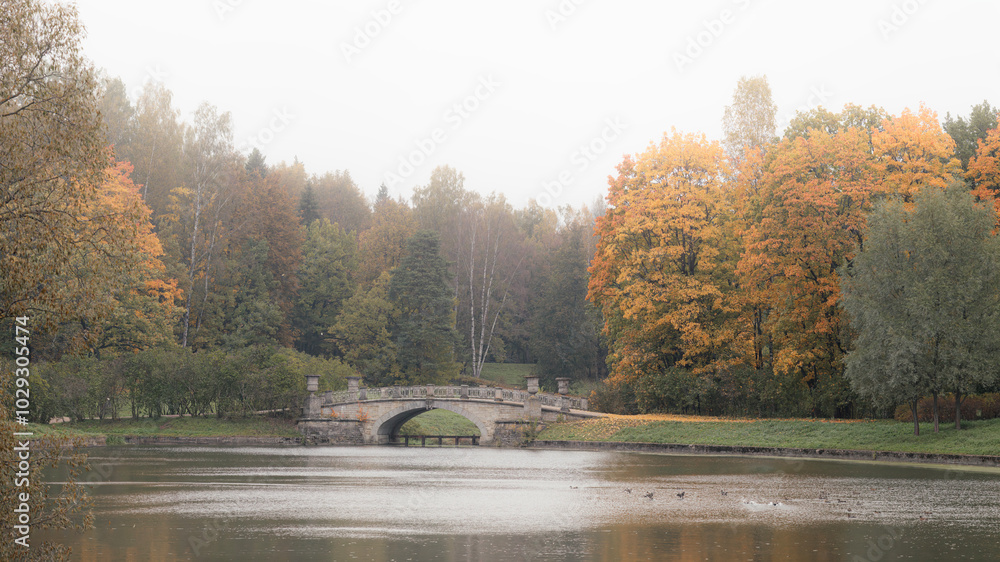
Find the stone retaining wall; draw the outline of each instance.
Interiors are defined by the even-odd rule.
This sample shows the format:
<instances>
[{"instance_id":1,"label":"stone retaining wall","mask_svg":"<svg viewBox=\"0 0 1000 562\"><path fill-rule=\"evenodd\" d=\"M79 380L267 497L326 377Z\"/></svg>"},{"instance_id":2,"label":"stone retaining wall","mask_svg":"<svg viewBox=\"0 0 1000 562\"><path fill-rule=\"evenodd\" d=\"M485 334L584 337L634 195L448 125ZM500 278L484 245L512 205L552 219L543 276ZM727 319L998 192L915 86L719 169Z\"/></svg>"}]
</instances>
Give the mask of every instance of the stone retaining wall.
<instances>
[{"instance_id":1,"label":"stone retaining wall","mask_svg":"<svg viewBox=\"0 0 1000 562\"><path fill-rule=\"evenodd\" d=\"M124 440L126 444L143 445L217 445L240 446L278 446L301 445L301 437L269 437L247 436L177 437L169 436L125 436Z\"/></svg>"},{"instance_id":2,"label":"stone retaining wall","mask_svg":"<svg viewBox=\"0 0 1000 562\"><path fill-rule=\"evenodd\" d=\"M317 420L303 419L298 422L299 431L303 433L303 438L307 444L327 444L360 445L365 443L363 432L364 426L363 422L355 419L340 419L322 418Z\"/></svg>"},{"instance_id":3,"label":"stone retaining wall","mask_svg":"<svg viewBox=\"0 0 1000 562\"><path fill-rule=\"evenodd\" d=\"M504 421L496 422L494 432L493 445L499 447L523 447L528 446L538 432L546 426L536 421L519 420L517 421Z\"/></svg>"},{"instance_id":4,"label":"stone retaining wall","mask_svg":"<svg viewBox=\"0 0 1000 562\"><path fill-rule=\"evenodd\" d=\"M67 443L71 448L77 445L82 448L106 446L106 438L103 434L96 436L88 436L84 437L76 436L58 436L61 438L65 437L68 440ZM32 446L36 446L43 449L47 447L48 441L46 436L40 436L32 439Z\"/></svg>"}]
</instances>

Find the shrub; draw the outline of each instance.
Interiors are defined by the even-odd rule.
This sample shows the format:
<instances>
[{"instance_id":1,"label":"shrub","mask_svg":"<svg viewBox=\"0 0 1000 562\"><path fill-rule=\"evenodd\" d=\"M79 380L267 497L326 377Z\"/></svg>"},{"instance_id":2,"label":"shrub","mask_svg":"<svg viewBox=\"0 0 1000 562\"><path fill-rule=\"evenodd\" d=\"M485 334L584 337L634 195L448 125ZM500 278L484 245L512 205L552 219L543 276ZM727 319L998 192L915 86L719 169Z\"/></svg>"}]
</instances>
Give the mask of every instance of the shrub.
<instances>
[{"instance_id":1,"label":"shrub","mask_svg":"<svg viewBox=\"0 0 1000 562\"><path fill-rule=\"evenodd\" d=\"M638 408L634 391L630 385L607 383L592 391L589 400L590 409L594 411L616 414L629 415L638 413Z\"/></svg>"},{"instance_id":2,"label":"shrub","mask_svg":"<svg viewBox=\"0 0 1000 562\"><path fill-rule=\"evenodd\" d=\"M671 368L663 372L645 374L639 380L636 386L635 393L638 409L641 413L660 412L683 413L695 413L700 409L702 395L710 390L705 380L694 374L691 370L678 368Z\"/></svg>"},{"instance_id":3,"label":"shrub","mask_svg":"<svg viewBox=\"0 0 1000 562\"><path fill-rule=\"evenodd\" d=\"M303 393L305 388L305 374L312 374L319 375L319 391L336 390L345 390L347 386L347 377L352 376L360 377L362 375L352 367L338 358L327 359L310 355L287 348L281 348L275 353L287 362L288 367L293 370L293 376L300 380Z\"/></svg>"},{"instance_id":4,"label":"shrub","mask_svg":"<svg viewBox=\"0 0 1000 562\"><path fill-rule=\"evenodd\" d=\"M1000 393L990 393L981 395L972 395L963 399L961 407L961 414L963 420L988 419L1000 418ZM938 397L938 413L940 422L954 422L954 395L950 394ZM918 420L924 422L929 422L933 420L933 397L923 397L918 402ZM913 421L910 405L904 404L897 407L894 416L897 421L908 422Z\"/></svg>"},{"instance_id":5,"label":"shrub","mask_svg":"<svg viewBox=\"0 0 1000 562\"><path fill-rule=\"evenodd\" d=\"M283 410L297 412L305 396L305 374L319 374L321 390L338 390L347 388L346 377L359 375L356 371L338 359L323 359L285 348L254 346L227 353L220 350L193 350L174 346L146 350L103 359L65 356L60 362L40 363L34 368L39 381L36 402L45 421L56 416L69 416L75 419L117 417L120 408L135 418L142 416L158 417L166 413L200 415L214 411L218 417L243 415L262 410Z\"/></svg>"},{"instance_id":6,"label":"shrub","mask_svg":"<svg viewBox=\"0 0 1000 562\"><path fill-rule=\"evenodd\" d=\"M35 398L45 405L46 417L67 416L80 421L103 413L96 405L106 403L108 397L103 395L99 378L100 370L95 359L81 357L68 357L57 363L39 363L33 366L33 376L37 375L47 381L49 391ZM38 419L43 423L49 420Z\"/></svg>"}]
</instances>

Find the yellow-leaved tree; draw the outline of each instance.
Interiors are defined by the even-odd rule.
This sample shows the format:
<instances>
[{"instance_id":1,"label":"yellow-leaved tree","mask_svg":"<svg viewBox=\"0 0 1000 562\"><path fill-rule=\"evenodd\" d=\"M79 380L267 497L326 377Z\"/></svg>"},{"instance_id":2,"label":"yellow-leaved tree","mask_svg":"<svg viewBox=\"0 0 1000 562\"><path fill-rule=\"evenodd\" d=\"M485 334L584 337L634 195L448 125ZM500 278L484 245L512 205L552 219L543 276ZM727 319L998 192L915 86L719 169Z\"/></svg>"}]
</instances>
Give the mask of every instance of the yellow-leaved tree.
<instances>
[{"instance_id":1,"label":"yellow-leaved tree","mask_svg":"<svg viewBox=\"0 0 1000 562\"><path fill-rule=\"evenodd\" d=\"M0 319L42 310L54 321L71 310L71 304L60 296L57 285L47 282L54 274L68 273L72 254L91 240L96 233L81 222L97 191L109 161L95 95L96 83L92 69L79 52L82 28L74 8L62 5L52 5L36 0L5 1L0 20L0 60L4 61L0 75Z\"/></svg>"},{"instance_id":2,"label":"yellow-leaved tree","mask_svg":"<svg viewBox=\"0 0 1000 562\"><path fill-rule=\"evenodd\" d=\"M973 193L979 200L991 202L999 215L1000 213L1000 128L994 128L988 132L986 138L978 141L978 145L975 154L970 160L966 179L972 183Z\"/></svg>"},{"instance_id":3,"label":"yellow-leaved tree","mask_svg":"<svg viewBox=\"0 0 1000 562\"><path fill-rule=\"evenodd\" d=\"M954 176L961 174L961 162L955 158L955 142L943 129L936 114L922 104L917 114L906 108L899 116L884 121L881 130L873 131L871 137L880 191L900 195L907 201L911 201L914 195L927 187L946 188Z\"/></svg>"},{"instance_id":4,"label":"yellow-leaved tree","mask_svg":"<svg viewBox=\"0 0 1000 562\"><path fill-rule=\"evenodd\" d=\"M722 310L722 297L732 268L720 258L722 224L727 218L722 196L723 182L730 173L724 151L717 142L709 142L702 136L673 132L634 158L628 157L618 166L619 174L611 182L606 215L597 219L598 244L592 265L588 296L603 312L610 341L609 360L611 382L633 383L641 376L674 367L703 367L715 352L716 330Z\"/></svg>"}]
</instances>

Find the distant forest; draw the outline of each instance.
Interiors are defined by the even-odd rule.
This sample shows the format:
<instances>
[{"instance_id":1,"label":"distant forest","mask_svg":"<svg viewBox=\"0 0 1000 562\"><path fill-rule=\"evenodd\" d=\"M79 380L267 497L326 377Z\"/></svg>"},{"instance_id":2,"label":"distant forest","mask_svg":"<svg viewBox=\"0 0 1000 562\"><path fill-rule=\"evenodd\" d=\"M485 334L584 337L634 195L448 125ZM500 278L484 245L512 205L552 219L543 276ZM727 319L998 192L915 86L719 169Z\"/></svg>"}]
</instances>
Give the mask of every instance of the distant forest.
<instances>
[{"instance_id":1,"label":"distant forest","mask_svg":"<svg viewBox=\"0 0 1000 562\"><path fill-rule=\"evenodd\" d=\"M150 81L133 100L121 79L101 76L81 57L76 15L53 8L37 28L9 38L17 56L3 72L0 238L0 319L31 317L31 360L37 365L39 414L81 417L213 412L219 415L297 405L306 371L322 374L325 388L339 388L352 373L370 385L478 382L486 362L530 363L550 390L557 376L591 383L595 405L611 412L666 411L735 415L882 416L922 395L994 391L997 377L980 371L983 343L965 331L960 342L933 338L957 330L930 326L916 338L927 343L907 360L877 372L929 372L920 362L927 349L948 357L967 347L960 366L934 362L937 376L916 376L890 383L850 363L850 354L867 341L842 297L868 235L867 217L885 202L900 201L903 222L929 191L962 191L972 213L992 213L1000 183L1000 141L996 110L986 102L942 123L929 107L891 115L879 108L848 105L837 114L820 107L798 113L780 135L766 77L744 78L736 87L731 107L720 108L726 137L720 142L674 131L619 164L605 197L581 208L513 207L501 193L481 194L454 167L439 166L409 199L390 197L384 185L370 200L346 170L317 173L301 161L269 163L260 150L238 151L229 114L206 102L185 122L164 85ZM995 286L976 297L979 309L995 309ZM993 319L979 319L978 334L996 335ZM954 301L967 322L977 304ZM903 340L871 344L905 347ZM993 262L982 252L969 259Z\"/></svg>"}]
</instances>

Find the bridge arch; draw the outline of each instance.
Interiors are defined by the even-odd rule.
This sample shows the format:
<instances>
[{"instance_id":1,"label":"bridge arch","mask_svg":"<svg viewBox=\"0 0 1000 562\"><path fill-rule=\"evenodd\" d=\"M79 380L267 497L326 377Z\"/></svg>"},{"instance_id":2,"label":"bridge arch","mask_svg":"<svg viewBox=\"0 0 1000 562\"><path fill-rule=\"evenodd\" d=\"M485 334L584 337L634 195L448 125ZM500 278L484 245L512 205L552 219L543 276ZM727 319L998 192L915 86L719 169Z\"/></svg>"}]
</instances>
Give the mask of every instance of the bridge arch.
<instances>
[{"instance_id":1,"label":"bridge arch","mask_svg":"<svg viewBox=\"0 0 1000 562\"><path fill-rule=\"evenodd\" d=\"M480 432L480 442L491 442L493 434L493 428L478 417L459 405L455 405L447 401L433 401L430 406L424 401L409 404L405 404L393 409L376 419L371 425L373 433L371 437L373 443L384 444L389 442L392 435L404 424L411 419L432 409L442 409L450 411L462 416L476 425Z\"/></svg>"}]
</instances>

